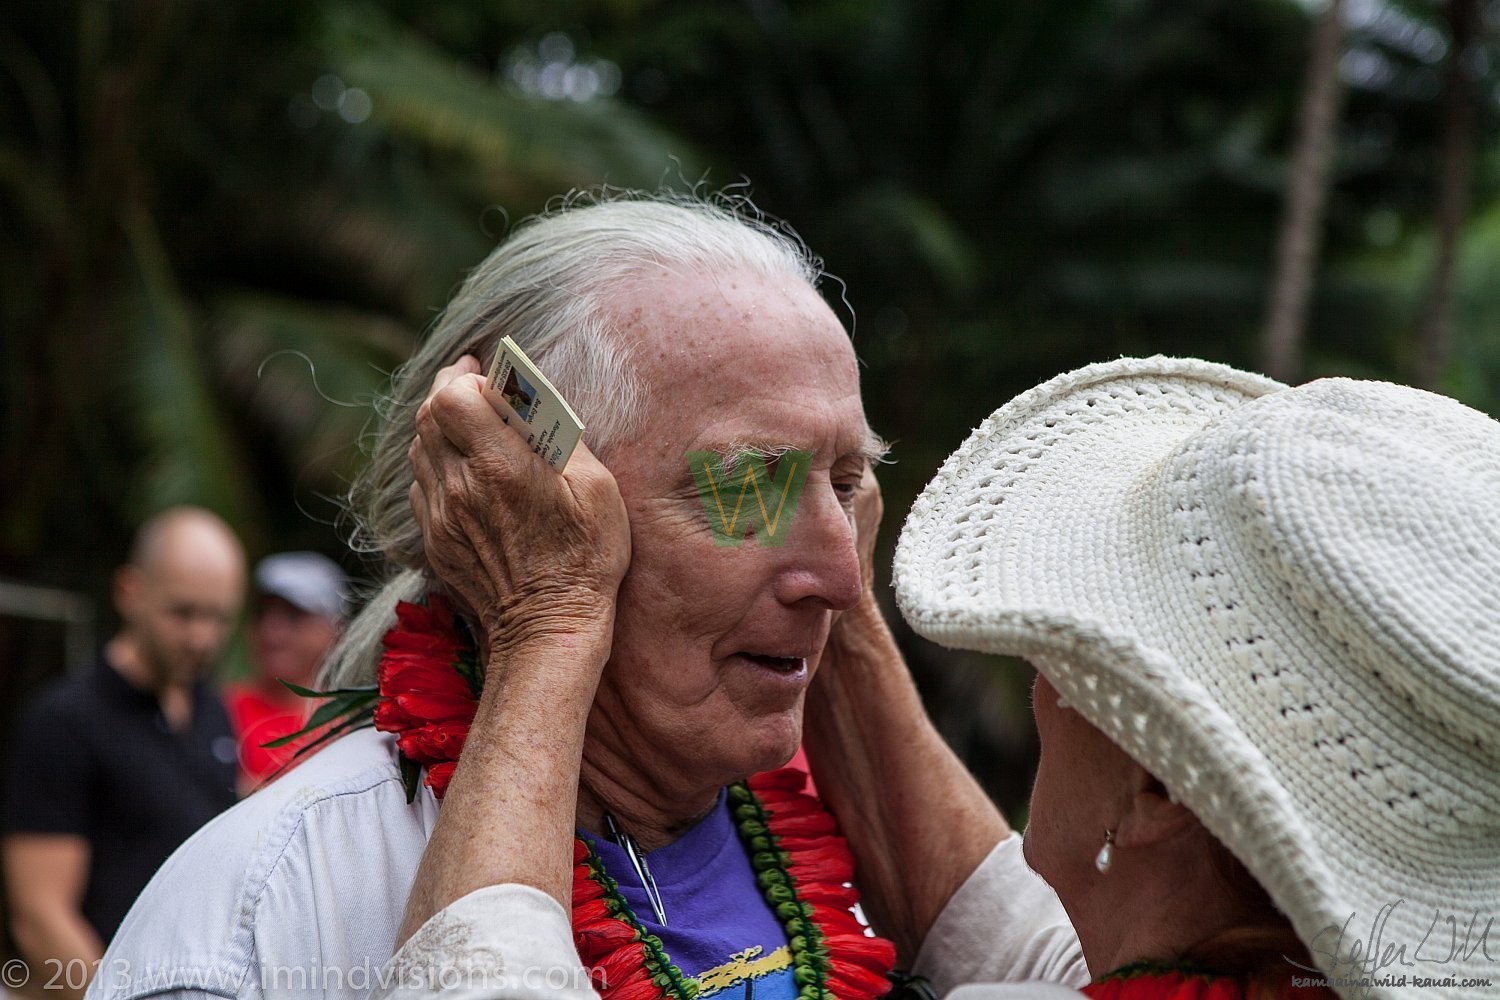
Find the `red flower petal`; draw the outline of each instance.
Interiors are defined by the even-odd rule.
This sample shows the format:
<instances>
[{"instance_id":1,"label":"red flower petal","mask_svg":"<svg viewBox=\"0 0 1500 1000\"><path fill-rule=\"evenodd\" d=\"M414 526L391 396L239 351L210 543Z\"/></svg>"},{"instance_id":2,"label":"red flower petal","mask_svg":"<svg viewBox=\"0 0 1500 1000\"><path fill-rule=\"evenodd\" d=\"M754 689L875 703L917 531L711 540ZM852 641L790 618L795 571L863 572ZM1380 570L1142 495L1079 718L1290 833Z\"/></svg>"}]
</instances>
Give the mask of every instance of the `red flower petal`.
<instances>
[{"instance_id":1,"label":"red flower petal","mask_svg":"<svg viewBox=\"0 0 1500 1000\"><path fill-rule=\"evenodd\" d=\"M783 767L751 776L746 783L758 797L771 790L800 791L805 787L808 777L807 773L797 768Z\"/></svg>"},{"instance_id":2,"label":"red flower petal","mask_svg":"<svg viewBox=\"0 0 1500 1000\"><path fill-rule=\"evenodd\" d=\"M837 909L846 910L859 902L858 892L852 886L811 883L804 883L797 886L797 891L799 898L816 906L821 905Z\"/></svg>"},{"instance_id":3,"label":"red flower petal","mask_svg":"<svg viewBox=\"0 0 1500 1000\"><path fill-rule=\"evenodd\" d=\"M436 763L428 767L425 782L432 790L436 798L441 800L452 777L457 762Z\"/></svg>"},{"instance_id":4,"label":"red flower petal","mask_svg":"<svg viewBox=\"0 0 1500 1000\"><path fill-rule=\"evenodd\" d=\"M868 935L862 931L852 934L840 934L830 939L831 947L837 958L858 965L883 977L891 970L896 960L895 946L891 941L875 936Z\"/></svg>"},{"instance_id":5,"label":"red flower petal","mask_svg":"<svg viewBox=\"0 0 1500 1000\"><path fill-rule=\"evenodd\" d=\"M650 980L644 967L645 955L644 947L637 943L634 947L613 948L591 965L591 974L597 978L603 978L609 989L613 990L632 985L642 979Z\"/></svg>"},{"instance_id":6,"label":"red flower petal","mask_svg":"<svg viewBox=\"0 0 1500 1000\"><path fill-rule=\"evenodd\" d=\"M846 851L841 858L837 852L830 851L820 856L810 856L812 851L793 855L793 862L787 869L799 886L802 882L829 882L839 884L851 881L855 872L853 860Z\"/></svg>"},{"instance_id":7,"label":"red flower petal","mask_svg":"<svg viewBox=\"0 0 1500 1000\"><path fill-rule=\"evenodd\" d=\"M574 934L575 945L586 964L592 964L597 958L621 946L635 941L635 932L627 923L609 915L581 923L575 911ZM591 907L597 903L603 909L602 901L594 901L585 905Z\"/></svg>"},{"instance_id":8,"label":"red flower petal","mask_svg":"<svg viewBox=\"0 0 1500 1000\"><path fill-rule=\"evenodd\" d=\"M420 726L401 733L397 739L397 744L403 754L419 764L432 765L455 762L459 756L468 732L468 724L464 722L445 722Z\"/></svg>"},{"instance_id":9,"label":"red flower petal","mask_svg":"<svg viewBox=\"0 0 1500 1000\"><path fill-rule=\"evenodd\" d=\"M389 697L404 692L424 692L475 701L467 681L458 671L455 656L435 660L426 656L412 656L388 651L382 658L379 679L381 692Z\"/></svg>"},{"instance_id":10,"label":"red flower petal","mask_svg":"<svg viewBox=\"0 0 1500 1000\"><path fill-rule=\"evenodd\" d=\"M802 792L772 788L762 792L756 792L757 797L768 812L780 812L788 809L803 812L819 811L822 807L818 801Z\"/></svg>"},{"instance_id":11,"label":"red flower petal","mask_svg":"<svg viewBox=\"0 0 1500 1000\"><path fill-rule=\"evenodd\" d=\"M777 835L807 836L833 834L836 830L836 823L830 814L821 814L786 816L773 816L770 826L771 832Z\"/></svg>"},{"instance_id":12,"label":"red flower petal","mask_svg":"<svg viewBox=\"0 0 1500 1000\"><path fill-rule=\"evenodd\" d=\"M854 964L840 961L836 958L830 962L830 978L836 982L833 992L843 1000L856 996L874 997L883 995L890 990L891 985L885 974L873 971Z\"/></svg>"},{"instance_id":13,"label":"red flower petal","mask_svg":"<svg viewBox=\"0 0 1500 1000\"><path fill-rule=\"evenodd\" d=\"M841 935L864 936L864 928L855 918L845 904L826 905L810 900L808 894L799 891L799 895L804 902L810 902L813 908L814 917L827 936Z\"/></svg>"},{"instance_id":14,"label":"red flower petal","mask_svg":"<svg viewBox=\"0 0 1500 1000\"><path fill-rule=\"evenodd\" d=\"M428 722L439 722L453 720L471 721L477 712L477 702L471 697L450 697L445 695L416 692L401 692L394 697L397 705L413 717Z\"/></svg>"},{"instance_id":15,"label":"red flower petal","mask_svg":"<svg viewBox=\"0 0 1500 1000\"><path fill-rule=\"evenodd\" d=\"M590 878L586 877L581 878L575 877L572 892L572 905L576 910L582 903L601 898L605 895L603 888Z\"/></svg>"},{"instance_id":16,"label":"red flower petal","mask_svg":"<svg viewBox=\"0 0 1500 1000\"><path fill-rule=\"evenodd\" d=\"M374 710L374 720L377 729L383 732L398 732L420 723L406 712L394 701L383 697L377 704Z\"/></svg>"},{"instance_id":17,"label":"red flower petal","mask_svg":"<svg viewBox=\"0 0 1500 1000\"><path fill-rule=\"evenodd\" d=\"M620 922L610 912L602 899L595 899L574 907L573 914L573 922L576 929L581 929L589 927L598 922L604 922L615 924Z\"/></svg>"},{"instance_id":18,"label":"red flower petal","mask_svg":"<svg viewBox=\"0 0 1500 1000\"><path fill-rule=\"evenodd\" d=\"M660 1000L661 991L650 978L643 978L610 989L609 1000Z\"/></svg>"}]
</instances>

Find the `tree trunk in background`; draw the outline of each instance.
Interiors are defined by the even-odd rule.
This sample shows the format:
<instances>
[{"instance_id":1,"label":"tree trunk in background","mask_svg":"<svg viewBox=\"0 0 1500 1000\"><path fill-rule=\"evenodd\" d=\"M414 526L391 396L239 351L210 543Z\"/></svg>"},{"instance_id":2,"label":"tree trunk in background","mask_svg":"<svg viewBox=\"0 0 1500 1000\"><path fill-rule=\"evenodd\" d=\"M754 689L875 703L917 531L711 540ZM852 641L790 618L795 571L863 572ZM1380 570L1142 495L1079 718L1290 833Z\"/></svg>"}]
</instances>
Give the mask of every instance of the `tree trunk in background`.
<instances>
[{"instance_id":1,"label":"tree trunk in background","mask_svg":"<svg viewBox=\"0 0 1500 1000\"><path fill-rule=\"evenodd\" d=\"M1336 143L1336 131L1343 91L1339 70L1345 32L1344 0L1329 0L1314 29L1283 217L1276 245L1273 277L1268 296L1266 322L1262 342L1262 365L1266 373L1283 380L1293 380L1300 367L1301 344L1321 241L1328 182Z\"/></svg>"},{"instance_id":2,"label":"tree trunk in background","mask_svg":"<svg viewBox=\"0 0 1500 1000\"><path fill-rule=\"evenodd\" d=\"M1414 385L1435 389L1446 367L1451 345L1458 243L1469 208L1472 166L1475 107L1467 60L1480 29L1481 15L1479 0L1448 0L1446 11L1450 37L1443 96L1444 133L1436 213L1436 241L1433 270L1420 331Z\"/></svg>"}]
</instances>

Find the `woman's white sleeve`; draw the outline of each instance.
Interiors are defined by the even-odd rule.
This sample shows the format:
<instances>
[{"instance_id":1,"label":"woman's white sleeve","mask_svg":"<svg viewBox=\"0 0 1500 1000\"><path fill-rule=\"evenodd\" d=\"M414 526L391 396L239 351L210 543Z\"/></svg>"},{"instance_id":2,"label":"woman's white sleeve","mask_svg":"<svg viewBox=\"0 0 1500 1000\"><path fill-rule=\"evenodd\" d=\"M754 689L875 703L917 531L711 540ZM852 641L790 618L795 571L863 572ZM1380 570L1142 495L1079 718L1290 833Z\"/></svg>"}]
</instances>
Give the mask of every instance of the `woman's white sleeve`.
<instances>
[{"instance_id":1,"label":"woman's white sleeve","mask_svg":"<svg viewBox=\"0 0 1500 1000\"><path fill-rule=\"evenodd\" d=\"M380 987L372 996L384 1000L599 1000L574 946L569 916L552 897L528 885L504 884L476 890L444 908L422 925L381 970Z\"/></svg>"},{"instance_id":2,"label":"woman's white sleeve","mask_svg":"<svg viewBox=\"0 0 1500 1000\"><path fill-rule=\"evenodd\" d=\"M934 923L919 952L913 971L930 979L939 997L966 983L1043 981L1077 988L1090 979L1076 934L1054 891L1024 863L1020 835L1013 834L1000 842L955 893Z\"/></svg>"}]
</instances>

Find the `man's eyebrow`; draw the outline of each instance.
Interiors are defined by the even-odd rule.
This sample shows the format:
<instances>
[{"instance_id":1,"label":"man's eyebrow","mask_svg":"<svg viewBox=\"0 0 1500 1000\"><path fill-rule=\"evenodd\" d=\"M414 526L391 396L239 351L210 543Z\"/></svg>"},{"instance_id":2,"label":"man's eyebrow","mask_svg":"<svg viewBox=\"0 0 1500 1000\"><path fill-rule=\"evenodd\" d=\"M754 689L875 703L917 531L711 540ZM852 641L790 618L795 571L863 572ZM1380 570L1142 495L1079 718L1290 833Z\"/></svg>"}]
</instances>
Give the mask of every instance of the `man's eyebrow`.
<instances>
[{"instance_id":1,"label":"man's eyebrow","mask_svg":"<svg viewBox=\"0 0 1500 1000\"><path fill-rule=\"evenodd\" d=\"M871 465L884 463L890 450L891 446L887 441L867 425L864 432L864 439L858 453Z\"/></svg>"},{"instance_id":2,"label":"man's eyebrow","mask_svg":"<svg viewBox=\"0 0 1500 1000\"><path fill-rule=\"evenodd\" d=\"M718 456L725 468L744 456L762 460L778 459L789 453L802 450L791 444L750 440L716 444L709 444L693 450L712 453Z\"/></svg>"},{"instance_id":3,"label":"man's eyebrow","mask_svg":"<svg viewBox=\"0 0 1500 1000\"><path fill-rule=\"evenodd\" d=\"M782 457L790 453L803 450L796 445L765 439L749 439L741 441L706 445L695 450L711 452L719 456L725 465L742 456L749 456L756 459L765 460ZM866 425L860 445L849 454L856 455L872 465L884 462L891 446L881 437Z\"/></svg>"}]
</instances>

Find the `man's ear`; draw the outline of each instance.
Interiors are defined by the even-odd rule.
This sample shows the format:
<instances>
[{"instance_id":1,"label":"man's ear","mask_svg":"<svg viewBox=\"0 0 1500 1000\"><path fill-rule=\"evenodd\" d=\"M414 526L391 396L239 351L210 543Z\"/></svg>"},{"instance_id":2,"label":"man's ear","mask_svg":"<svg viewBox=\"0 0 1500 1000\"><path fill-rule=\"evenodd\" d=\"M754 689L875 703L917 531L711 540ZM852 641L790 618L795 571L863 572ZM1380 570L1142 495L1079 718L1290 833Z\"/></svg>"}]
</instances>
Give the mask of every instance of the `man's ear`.
<instances>
[{"instance_id":1,"label":"man's ear","mask_svg":"<svg viewBox=\"0 0 1500 1000\"><path fill-rule=\"evenodd\" d=\"M1150 846L1169 840L1200 824L1196 816L1184 806L1172 799L1162 783L1136 764L1133 779L1135 787L1128 810L1120 819L1114 841L1123 849Z\"/></svg>"},{"instance_id":2,"label":"man's ear","mask_svg":"<svg viewBox=\"0 0 1500 1000\"><path fill-rule=\"evenodd\" d=\"M113 578L113 599L116 610L122 620L128 622L132 619L141 600L142 576L140 569L134 565L126 564L117 569Z\"/></svg>"}]
</instances>

